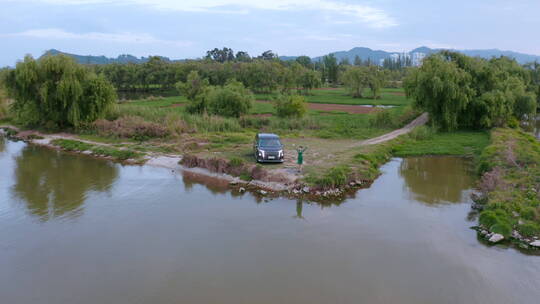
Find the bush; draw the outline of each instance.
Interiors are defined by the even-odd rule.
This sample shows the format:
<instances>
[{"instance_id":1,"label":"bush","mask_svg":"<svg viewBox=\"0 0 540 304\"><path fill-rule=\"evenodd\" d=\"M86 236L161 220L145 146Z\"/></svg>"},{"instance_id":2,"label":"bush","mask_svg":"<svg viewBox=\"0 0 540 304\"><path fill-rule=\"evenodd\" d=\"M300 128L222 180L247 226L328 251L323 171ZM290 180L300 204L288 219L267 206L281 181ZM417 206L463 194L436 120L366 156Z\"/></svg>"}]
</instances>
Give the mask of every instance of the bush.
<instances>
[{"instance_id":1,"label":"bush","mask_svg":"<svg viewBox=\"0 0 540 304\"><path fill-rule=\"evenodd\" d=\"M322 188L337 188L347 184L349 176L351 172L350 168L346 166L338 166L330 169L324 174L319 177L312 176L307 179L310 182Z\"/></svg>"},{"instance_id":2,"label":"bush","mask_svg":"<svg viewBox=\"0 0 540 304\"><path fill-rule=\"evenodd\" d=\"M254 97L252 93L247 89L245 88L243 84L235 81L233 81L222 87L211 87L207 92L204 97L208 107L208 113L228 117L239 117L248 113L251 108Z\"/></svg>"},{"instance_id":3,"label":"bush","mask_svg":"<svg viewBox=\"0 0 540 304\"><path fill-rule=\"evenodd\" d=\"M409 133L409 137L415 140L428 140L433 138L435 133L432 128L425 126L418 126L420 127L416 127L413 131Z\"/></svg>"},{"instance_id":4,"label":"bush","mask_svg":"<svg viewBox=\"0 0 540 304\"><path fill-rule=\"evenodd\" d=\"M491 226L489 230L493 233L497 233L502 235L506 237L508 237L510 236L512 232L512 228L511 225L506 222L499 222L492 226Z\"/></svg>"},{"instance_id":5,"label":"bush","mask_svg":"<svg viewBox=\"0 0 540 304\"><path fill-rule=\"evenodd\" d=\"M298 95L280 95L274 102L274 106L279 117L296 117L298 118L304 116L307 110L305 97Z\"/></svg>"},{"instance_id":6,"label":"bush","mask_svg":"<svg viewBox=\"0 0 540 304\"><path fill-rule=\"evenodd\" d=\"M494 211L488 210L481 212L479 219L479 223L485 227L489 228L490 227L494 225L498 222L498 220L497 216Z\"/></svg>"},{"instance_id":7,"label":"bush","mask_svg":"<svg viewBox=\"0 0 540 304\"><path fill-rule=\"evenodd\" d=\"M528 222L517 226L518 231L522 236L529 237L535 236L540 234L540 225L537 224L532 222Z\"/></svg>"}]
</instances>

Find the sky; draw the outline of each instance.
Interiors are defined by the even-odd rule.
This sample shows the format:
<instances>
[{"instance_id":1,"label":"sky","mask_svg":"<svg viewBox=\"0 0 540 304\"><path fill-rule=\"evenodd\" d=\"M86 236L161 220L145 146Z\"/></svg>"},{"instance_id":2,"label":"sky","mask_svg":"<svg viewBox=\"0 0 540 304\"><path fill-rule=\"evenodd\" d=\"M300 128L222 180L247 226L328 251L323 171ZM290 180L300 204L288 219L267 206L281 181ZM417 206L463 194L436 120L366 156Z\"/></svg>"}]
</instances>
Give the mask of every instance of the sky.
<instances>
[{"instance_id":1,"label":"sky","mask_svg":"<svg viewBox=\"0 0 540 304\"><path fill-rule=\"evenodd\" d=\"M423 0L373 0L369 1L337 0L83 0L0 0L0 66L12 66L27 54L38 57L51 48L75 54L115 57L121 54L131 54L137 56L161 55L175 59L203 57L208 49L229 47L236 51L246 51L254 57L266 50L271 50L280 55L299 55L318 56L359 46L390 51L408 51L420 46L461 49L500 49L540 55L540 39L538 39L540 0L461 0L445 1Z\"/></svg>"}]
</instances>

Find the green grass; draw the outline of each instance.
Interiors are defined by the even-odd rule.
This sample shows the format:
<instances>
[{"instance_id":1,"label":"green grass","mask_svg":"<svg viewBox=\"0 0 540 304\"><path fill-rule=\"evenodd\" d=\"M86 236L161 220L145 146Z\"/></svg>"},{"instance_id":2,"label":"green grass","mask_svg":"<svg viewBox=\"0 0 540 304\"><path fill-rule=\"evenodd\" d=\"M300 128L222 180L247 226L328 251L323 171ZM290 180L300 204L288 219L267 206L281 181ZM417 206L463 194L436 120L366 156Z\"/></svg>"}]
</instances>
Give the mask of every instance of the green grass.
<instances>
[{"instance_id":1,"label":"green grass","mask_svg":"<svg viewBox=\"0 0 540 304\"><path fill-rule=\"evenodd\" d=\"M428 133L428 138L415 138L416 134L412 133L409 137L410 139L403 142L395 146L393 154L399 157L429 155L445 155L468 156L472 156L479 155L482 151L489 143L489 133L481 131L477 132L473 131L461 131L459 132L437 133L429 135Z\"/></svg>"},{"instance_id":2,"label":"green grass","mask_svg":"<svg viewBox=\"0 0 540 304\"><path fill-rule=\"evenodd\" d=\"M512 229L516 230L522 235L528 237L540 237L540 197L537 192L540 187L540 143L533 135L514 129L494 129L491 133L491 144L485 148L480 157L479 169L483 174L482 179L478 185L483 197L476 202L483 204L484 210L480 215L479 221L481 226L486 229L507 236Z\"/></svg>"},{"instance_id":3,"label":"green grass","mask_svg":"<svg viewBox=\"0 0 540 304\"><path fill-rule=\"evenodd\" d=\"M312 90L310 95L306 96L307 101L311 103L347 104L348 105L385 105L404 106L412 103L404 95L404 89L399 89L385 88L381 90L381 99L371 99L370 96L369 90L365 90L364 94L366 98L352 98L346 88L337 88L335 89L326 89ZM259 100L271 100L276 94L256 94L255 97Z\"/></svg>"},{"instance_id":4,"label":"green grass","mask_svg":"<svg viewBox=\"0 0 540 304\"><path fill-rule=\"evenodd\" d=\"M61 139L56 139L51 142L54 145L58 146L67 151L90 151L94 154L98 155L109 156L119 160L123 160L140 157L141 155L140 153L127 149L116 149L111 147L94 145L79 141L75 140Z\"/></svg>"},{"instance_id":5,"label":"green grass","mask_svg":"<svg viewBox=\"0 0 540 304\"><path fill-rule=\"evenodd\" d=\"M141 99L133 100L126 102L125 103L125 104L141 106L147 106L164 107L168 107L174 104L185 103L187 102L187 99L183 96L174 96L170 97L160 97Z\"/></svg>"}]
</instances>

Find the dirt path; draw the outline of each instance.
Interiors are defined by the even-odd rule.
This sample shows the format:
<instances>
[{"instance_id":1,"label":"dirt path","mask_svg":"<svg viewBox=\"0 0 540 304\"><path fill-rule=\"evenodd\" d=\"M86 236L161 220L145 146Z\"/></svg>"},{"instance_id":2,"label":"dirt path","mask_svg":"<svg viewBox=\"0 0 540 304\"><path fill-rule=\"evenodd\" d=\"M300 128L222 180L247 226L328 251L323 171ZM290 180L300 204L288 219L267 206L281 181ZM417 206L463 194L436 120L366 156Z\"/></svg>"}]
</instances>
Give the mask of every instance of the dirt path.
<instances>
[{"instance_id":1,"label":"dirt path","mask_svg":"<svg viewBox=\"0 0 540 304\"><path fill-rule=\"evenodd\" d=\"M372 145L382 143L393 139L401 135L408 133L413 129L418 126L424 125L428 120L428 113L424 113L412 121L404 127L393 131L375 138L368 139L354 144L350 147L355 147L367 145Z\"/></svg>"}]
</instances>

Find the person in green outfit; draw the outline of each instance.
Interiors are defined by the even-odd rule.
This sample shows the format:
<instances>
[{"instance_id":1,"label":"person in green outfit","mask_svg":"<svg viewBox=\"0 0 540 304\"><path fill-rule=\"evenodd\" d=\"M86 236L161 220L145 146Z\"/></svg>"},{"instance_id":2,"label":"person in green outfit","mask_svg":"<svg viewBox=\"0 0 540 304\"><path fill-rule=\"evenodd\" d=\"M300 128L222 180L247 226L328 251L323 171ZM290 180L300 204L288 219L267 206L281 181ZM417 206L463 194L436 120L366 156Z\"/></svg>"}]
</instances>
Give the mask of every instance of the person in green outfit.
<instances>
[{"instance_id":1,"label":"person in green outfit","mask_svg":"<svg viewBox=\"0 0 540 304\"><path fill-rule=\"evenodd\" d=\"M299 169L300 171L302 170L303 160L303 154L307 149L307 147L299 146L297 149L298 156L297 157L297 164L299 165Z\"/></svg>"}]
</instances>

